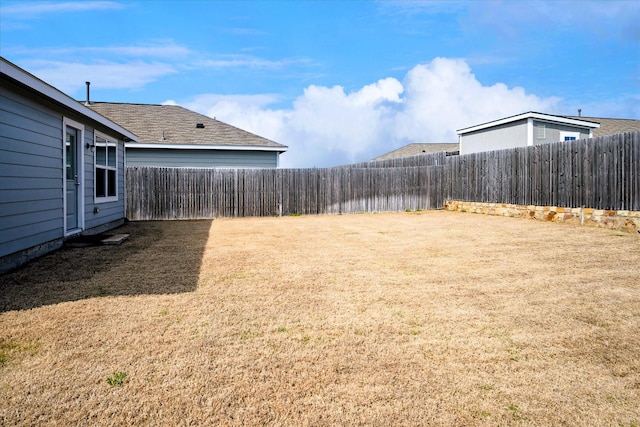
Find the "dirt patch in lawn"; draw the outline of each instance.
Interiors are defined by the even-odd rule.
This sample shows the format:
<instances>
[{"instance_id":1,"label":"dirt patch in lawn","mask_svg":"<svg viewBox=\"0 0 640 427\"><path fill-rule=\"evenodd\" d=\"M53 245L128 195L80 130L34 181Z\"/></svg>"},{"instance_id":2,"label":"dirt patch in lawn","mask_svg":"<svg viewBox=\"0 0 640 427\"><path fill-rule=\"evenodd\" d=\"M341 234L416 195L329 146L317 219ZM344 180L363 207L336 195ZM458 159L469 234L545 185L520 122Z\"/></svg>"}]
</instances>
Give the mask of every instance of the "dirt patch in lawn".
<instances>
[{"instance_id":1,"label":"dirt patch in lawn","mask_svg":"<svg viewBox=\"0 0 640 427\"><path fill-rule=\"evenodd\" d=\"M120 246L62 250L0 279L0 424L5 425L442 425L640 425L640 272L640 239L636 235L579 226L447 212L275 218L128 224L125 232L132 236ZM97 251L84 262L62 262L75 251Z\"/></svg>"}]
</instances>

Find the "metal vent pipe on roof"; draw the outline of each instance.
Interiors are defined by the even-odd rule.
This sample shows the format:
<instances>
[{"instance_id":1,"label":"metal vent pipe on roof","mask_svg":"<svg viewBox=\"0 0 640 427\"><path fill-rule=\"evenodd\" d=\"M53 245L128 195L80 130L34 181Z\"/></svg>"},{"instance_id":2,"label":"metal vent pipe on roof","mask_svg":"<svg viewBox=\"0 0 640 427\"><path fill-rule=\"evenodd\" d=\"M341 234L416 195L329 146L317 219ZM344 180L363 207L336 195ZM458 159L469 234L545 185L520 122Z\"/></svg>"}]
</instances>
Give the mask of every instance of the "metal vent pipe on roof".
<instances>
[{"instance_id":1,"label":"metal vent pipe on roof","mask_svg":"<svg viewBox=\"0 0 640 427\"><path fill-rule=\"evenodd\" d=\"M85 105L90 105L90 82L88 81L86 81L86 100Z\"/></svg>"}]
</instances>

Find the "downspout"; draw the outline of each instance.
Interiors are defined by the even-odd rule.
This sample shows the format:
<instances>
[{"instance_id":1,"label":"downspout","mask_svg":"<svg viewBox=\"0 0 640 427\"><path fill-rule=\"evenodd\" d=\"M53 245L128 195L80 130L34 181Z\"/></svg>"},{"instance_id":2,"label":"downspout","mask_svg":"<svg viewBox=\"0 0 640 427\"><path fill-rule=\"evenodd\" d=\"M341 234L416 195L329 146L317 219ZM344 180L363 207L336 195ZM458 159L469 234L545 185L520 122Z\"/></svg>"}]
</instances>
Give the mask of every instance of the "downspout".
<instances>
[{"instance_id":1,"label":"downspout","mask_svg":"<svg viewBox=\"0 0 640 427\"><path fill-rule=\"evenodd\" d=\"M533 118L528 118L527 121L527 146L533 146L533 133L534 129L533 124Z\"/></svg>"}]
</instances>

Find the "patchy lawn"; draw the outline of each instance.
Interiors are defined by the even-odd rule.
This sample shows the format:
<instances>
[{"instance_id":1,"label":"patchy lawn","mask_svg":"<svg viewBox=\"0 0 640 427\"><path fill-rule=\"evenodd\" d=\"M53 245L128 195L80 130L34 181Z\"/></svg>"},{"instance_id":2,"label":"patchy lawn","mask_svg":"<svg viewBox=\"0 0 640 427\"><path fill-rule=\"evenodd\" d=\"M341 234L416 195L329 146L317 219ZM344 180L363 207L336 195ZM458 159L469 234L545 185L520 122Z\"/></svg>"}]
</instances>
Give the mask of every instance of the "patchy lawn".
<instances>
[{"instance_id":1,"label":"patchy lawn","mask_svg":"<svg viewBox=\"0 0 640 427\"><path fill-rule=\"evenodd\" d=\"M132 234L121 246L62 249L0 279L0 425L489 425L640 425L640 236L615 231L535 221L445 212L246 219L184 222L144 222L128 224L118 231Z\"/></svg>"}]
</instances>

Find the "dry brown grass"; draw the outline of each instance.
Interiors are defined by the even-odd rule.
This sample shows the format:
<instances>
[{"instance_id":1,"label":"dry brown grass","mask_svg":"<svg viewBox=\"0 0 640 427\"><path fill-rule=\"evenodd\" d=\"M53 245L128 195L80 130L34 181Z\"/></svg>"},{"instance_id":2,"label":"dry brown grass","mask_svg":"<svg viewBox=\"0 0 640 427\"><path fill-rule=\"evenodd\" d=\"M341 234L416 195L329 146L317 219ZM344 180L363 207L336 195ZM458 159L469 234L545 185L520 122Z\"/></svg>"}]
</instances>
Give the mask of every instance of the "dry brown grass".
<instances>
[{"instance_id":1,"label":"dry brown grass","mask_svg":"<svg viewBox=\"0 0 640 427\"><path fill-rule=\"evenodd\" d=\"M640 426L640 237L602 229L459 213L427 212L392 214L275 218L129 224L123 229L133 235L123 246L65 249L0 278L0 425L549 425ZM108 385L107 380L115 371L128 374L123 386Z\"/></svg>"}]
</instances>

